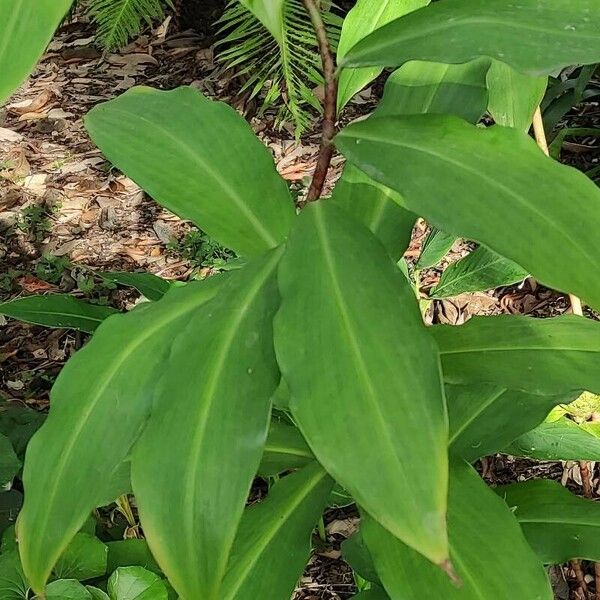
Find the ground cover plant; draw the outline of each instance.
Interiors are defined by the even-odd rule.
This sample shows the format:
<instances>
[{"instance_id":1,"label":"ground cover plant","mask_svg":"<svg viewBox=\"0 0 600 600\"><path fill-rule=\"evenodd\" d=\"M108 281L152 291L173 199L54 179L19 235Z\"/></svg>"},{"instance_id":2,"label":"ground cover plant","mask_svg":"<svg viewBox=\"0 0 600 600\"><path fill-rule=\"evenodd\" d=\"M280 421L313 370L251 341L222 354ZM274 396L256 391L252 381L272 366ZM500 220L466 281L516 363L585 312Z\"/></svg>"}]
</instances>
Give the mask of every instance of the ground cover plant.
<instances>
[{"instance_id":1,"label":"ground cover plant","mask_svg":"<svg viewBox=\"0 0 600 600\"><path fill-rule=\"evenodd\" d=\"M472 465L481 457L502 451L555 459L596 460L598 439L587 408L571 403L583 393L600 394L600 323L578 314L542 319L521 316L475 317L463 326L424 325L421 312L431 299L518 282L527 276L572 296L573 311L600 310L600 284L593 274L599 261L600 191L586 175L551 159L540 115L549 75L571 65L592 65L600 61L600 8L594 0L459 0L388 2L375 11L372 2L360 1L344 22L335 64L320 11L311 0L304 1L320 44L325 82L323 140L315 177L298 211L266 148L235 110L188 87L165 91L140 86L91 110L85 120L90 135L109 161L139 184L154 200L191 222L241 258L230 271L179 286L148 275L106 274L114 282L138 287L149 301L124 314L61 297L27 298L0 306L3 313L53 326L72 326L94 335L69 361L54 384L49 416L29 442L23 468L25 499L14 534L5 534L0 567L15 573L13 598L28 598L29 588L41 598L125 598L131 577L141 586L137 597L195 600L289 598L308 558L310 536L337 483L358 504L361 529L342 550L362 582L357 599L479 598L546 599L553 596L545 566L573 559L600 560L600 506L548 480L489 488ZM0 96L3 100L27 74L71 3L39 0L14 13L0 4L0 20L9 43L0 47ZM91 511L117 498L125 514L133 492L144 534L140 562L102 562L111 552L85 528ZM385 68L394 68L375 113L336 132L336 123L346 102ZM478 248L450 268L428 298L417 298L419 271L437 262L458 236L473 241ZM418 216L435 227L414 269L401 260ZM345 170L329 199L322 195L333 147L347 158ZM267 28L285 4L258 0L245 3ZM265 500L247 508L248 493L257 473L275 480ZM5 480L15 475L21 459L8 438ZM37 33L20 45L34 9ZM94 555L100 564L72 569ZM80 584L98 578L102 586Z\"/></svg>"}]
</instances>

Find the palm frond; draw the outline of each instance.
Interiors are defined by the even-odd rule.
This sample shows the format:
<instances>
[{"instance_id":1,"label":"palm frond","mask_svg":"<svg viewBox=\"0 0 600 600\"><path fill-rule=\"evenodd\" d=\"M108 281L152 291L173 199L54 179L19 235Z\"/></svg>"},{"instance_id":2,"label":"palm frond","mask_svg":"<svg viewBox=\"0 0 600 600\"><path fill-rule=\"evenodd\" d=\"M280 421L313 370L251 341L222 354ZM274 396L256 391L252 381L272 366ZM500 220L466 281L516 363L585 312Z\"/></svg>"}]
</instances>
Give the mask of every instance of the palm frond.
<instances>
[{"instance_id":1,"label":"palm frond","mask_svg":"<svg viewBox=\"0 0 600 600\"><path fill-rule=\"evenodd\" d=\"M280 45L254 15L237 0L230 1L220 22L219 59L226 68L234 71L244 82L241 91L248 90L251 98L261 97L260 115L279 101L283 102L275 115L278 126L289 120L293 123L297 137L311 127L314 117L322 108L312 89L323 83L318 45L312 25L301 0L287 0L285 5L283 41ZM324 6L323 15L329 31L332 44L336 48L342 20Z\"/></svg>"},{"instance_id":2,"label":"palm frond","mask_svg":"<svg viewBox=\"0 0 600 600\"><path fill-rule=\"evenodd\" d=\"M145 23L151 24L156 20L164 17L164 3L171 4L171 0L92 0L89 5L88 12L91 18L97 24L97 39L102 48L106 51L111 51L121 48L140 33Z\"/></svg>"}]
</instances>

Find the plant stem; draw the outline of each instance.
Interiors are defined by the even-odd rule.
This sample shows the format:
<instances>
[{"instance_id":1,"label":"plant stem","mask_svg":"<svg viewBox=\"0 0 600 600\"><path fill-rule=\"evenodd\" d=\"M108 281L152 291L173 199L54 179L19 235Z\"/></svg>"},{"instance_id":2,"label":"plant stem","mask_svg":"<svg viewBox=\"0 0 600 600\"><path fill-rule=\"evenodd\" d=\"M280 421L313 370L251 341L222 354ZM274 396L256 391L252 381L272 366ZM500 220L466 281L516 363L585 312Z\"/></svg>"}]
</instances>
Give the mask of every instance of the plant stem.
<instances>
[{"instance_id":1,"label":"plant stem","mask_svg":"<svg viewBox=\"0 0 600 600\"><path fill-rule=\"evenodd\" d=\"M336 131L337 79L334 57L330 46L325 25L322 18L321 11L315 0L303 0L306 9L310 16L317 37L323 68L325 83L324 106L324 113L322 125L322 135L317 163L305 202L310 202L320 199L333 154L333 141Z\"/></svg>"},{"instance_id":2,"label":"plant stem","mask_svg":"<svg viewBox=\"0 0 600 600\"><path fill-rule=\"evenodd\" d=\"M533 129L535 138L538 145L547 156L550 156L549 149L545 133L541 109L539 105L534 114L533 121ZM586 498L592 499L593 495L589 465L588 461L580 461L579 464L582 483L583 493ZM585 596L588 596L587 586L584 579L580 562L575 560L571 563L575 572L577 580ZM583 316L582 304L580 298L575 295L569 294L570 301L573 314ZM600 563L594 563L595 577L595 596L596 600L600 600Z\"/></svg>"}]
</instances>

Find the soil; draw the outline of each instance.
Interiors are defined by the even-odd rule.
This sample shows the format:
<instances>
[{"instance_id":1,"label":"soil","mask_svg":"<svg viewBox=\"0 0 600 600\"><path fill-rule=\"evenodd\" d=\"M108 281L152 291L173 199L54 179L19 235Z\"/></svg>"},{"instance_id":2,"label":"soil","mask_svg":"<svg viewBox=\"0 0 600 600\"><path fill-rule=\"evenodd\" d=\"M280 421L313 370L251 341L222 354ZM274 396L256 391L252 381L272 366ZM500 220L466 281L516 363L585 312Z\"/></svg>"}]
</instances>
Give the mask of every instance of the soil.
<instances>
[{"instance_id":1,"label":"soil","mask_svg":"<svg viewBox=\"0 0 600 600\"><path fill-rule=\"evenodd\" d=\"M110 167L86 134L82 118L91 107L140 84L166 89L189 84L244 111L245 105L236 97L237 84L219 66L211 46L214 16L223 8L224 0L183 0L177 30L171 18L121 51L104 57L93 45L93 31L82 21L65 25L59 32L33 75L0 111L0 301L35 293L62 292L127 310L141 300L132 290L106 288L97 274L102 271L148 271L174 281L202 277L219 267L219 251L202 245L200 232L153 202L127 177ZM42 411L48 407L50 389L64 362L87 341L85 335L65 330L50 330L0 317L0 396ZM356 530L357 516L353 508L330 509L325 516L325 539L314 538L314 553L296 592L295 600L337 600L349 598L356 592L352 571L340 557L340 543ZM545 317L569 311L566 298L529 280L520 285L485 293L468 294L435 303L428 315L429 322L460 324L475 314L519 313ZM256 133L272 151L279 172L299 194L305 189L315 164L319 139L317 130L298 143L287 129L275 130L274 115L249 120ZM491 485L541 476L557 479L566 477L577 490L577 469L572 464L542 463L497 456L484 460L481 468ZM598 139L590 137L565 145L562 160L586 170L598 165ZM459 241L440 266L422 273L422 287L433 288L445 266L468 252L470 245ZM586 127L597 125L600 114L598 103L589 102L572 111L569 122ZM575 598L574 574L566 567L553 570L557 598ZM381 88L381 81L360 95L350 109L350 118L368 112ZM416 227L406 258L414 262L428 229L422 221ZM328 187L340 173L343 159L335 157Z\"/></svg>"}]
</instances>

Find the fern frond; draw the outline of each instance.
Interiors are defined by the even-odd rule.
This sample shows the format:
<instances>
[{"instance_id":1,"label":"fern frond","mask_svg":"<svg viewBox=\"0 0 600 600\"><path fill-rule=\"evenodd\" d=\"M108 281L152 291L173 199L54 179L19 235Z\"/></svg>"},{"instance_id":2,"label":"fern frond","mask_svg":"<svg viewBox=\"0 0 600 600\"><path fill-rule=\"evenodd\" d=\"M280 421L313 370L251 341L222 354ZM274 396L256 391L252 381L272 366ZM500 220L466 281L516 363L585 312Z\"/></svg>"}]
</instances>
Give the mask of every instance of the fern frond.
<instances>
[{"instance_id":1,"label":"fern frond","mask_svg":"<svg viewBox=\"0 0 600 600\"><path fill-rule=\"evenodd\" d=\"M100 45L105 51L114 51L124 46L141 32L144 23L151 25L154 21L164 17L163 7L164 3L171 5L171 0L92 0L89 6L88 13L97 26L97 38Z\"/></svg>"},{"instance_id":2,"label":"fern frond","mask_svg":"<svg viewBox=\"0 0 600 600\"><path fill-rule=\"evenodd\" d=\"M297 137L311 127L315 115L321 111L321 105L313 92L314 87L323 83L318 45L312 25L301 0L286 0L284 16L284 34L282 43L278 43L258 19L237 0L230 1L220 22L219 61L246 81L240 91L249 91L251 98L260 96L262 100L259 115L281 100L282 104L277 112L276 119L278 127L288 120L293 123ZM323 7L323 17L328 26L332 44L336 48L342 21L328 9Z\"/></svg>"}]
</instances>

